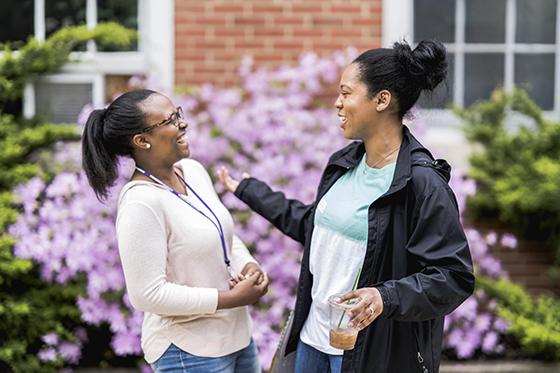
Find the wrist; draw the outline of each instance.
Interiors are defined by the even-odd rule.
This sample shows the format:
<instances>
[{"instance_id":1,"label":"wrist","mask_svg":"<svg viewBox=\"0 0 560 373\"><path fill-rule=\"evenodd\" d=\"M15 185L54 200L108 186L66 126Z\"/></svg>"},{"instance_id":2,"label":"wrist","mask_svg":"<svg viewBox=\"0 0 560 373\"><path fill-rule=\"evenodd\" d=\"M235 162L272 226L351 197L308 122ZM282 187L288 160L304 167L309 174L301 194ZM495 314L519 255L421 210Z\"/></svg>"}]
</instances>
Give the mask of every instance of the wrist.
<instances>
[{"instance_id":1,"label":"wrist","mask_svg":"<svg viewBox=\"0 0 560 373\"><path fill-rule=\"evenodd\" d=\"M231 290L223 291L219 291L218 294L218 302L217 309L226 309L238 307L239 305L237 301L236 293L235 288Z\"/></svg>"}]
</instances>

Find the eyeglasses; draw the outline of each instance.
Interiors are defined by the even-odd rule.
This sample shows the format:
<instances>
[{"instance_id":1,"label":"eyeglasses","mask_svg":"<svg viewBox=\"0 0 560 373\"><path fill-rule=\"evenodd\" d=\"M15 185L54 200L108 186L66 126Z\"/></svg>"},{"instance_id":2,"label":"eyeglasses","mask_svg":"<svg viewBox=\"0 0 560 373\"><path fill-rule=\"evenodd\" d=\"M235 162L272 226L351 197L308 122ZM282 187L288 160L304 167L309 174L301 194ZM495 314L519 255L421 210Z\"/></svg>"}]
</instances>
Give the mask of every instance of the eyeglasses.
<instances>
[{"instance_id":1,"label":"eyeglasses","mask_svg":"<svg viewBox=\"0 0 560 373\"><path fill-rule=\"evenodd\" d=\"M149 132L155 129L156 128L165 126L171 124L178 128L179 128L180 123L184 121L185 119L182 108L180 106L176 108L176 111L172 113L169 117L169 118L155 124L151 125L148 126L141 131L141 133L144 133Z\"/></svg>"}]
</instances>

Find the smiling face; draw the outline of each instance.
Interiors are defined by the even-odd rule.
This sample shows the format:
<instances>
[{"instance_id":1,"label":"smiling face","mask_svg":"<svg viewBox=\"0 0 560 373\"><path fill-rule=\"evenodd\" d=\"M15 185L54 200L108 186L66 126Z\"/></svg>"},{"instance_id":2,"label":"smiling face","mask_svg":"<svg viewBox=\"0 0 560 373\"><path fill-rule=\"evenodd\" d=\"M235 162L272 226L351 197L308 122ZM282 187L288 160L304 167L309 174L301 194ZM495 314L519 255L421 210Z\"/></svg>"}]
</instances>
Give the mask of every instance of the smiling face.
<instances>
[{"instance_id":1,"label":"smiling face","mask_svg":"<svg viewBox=\"0 0 560 373\"><path fill-rule=\"evenodd\" d=\"M189 147L186 136L187 123L183 120L171 121L166 121L176 116L177 109L170 100L170 99L160 94L154 94L144 101L141 106L146 115L146 122L148 126L160 123L165 123L143 134L137 135L141 137L142 144L149 153L149 155L154 161L172 164L190 155Z\"/></svg>"},{"instance_id":2,"label":"smiling face","mask_svg":"<svg viewBox=\"0 0 560 373\"><path fill-rule=\"evenodd\" d=\"M343 129L344 138L355 140L368 138L372 129L372 125L377 115L377 97L369 98L366 84L361 81L360 76L359 65L355 63L348 66L344 71L341 77L339 88L339 95L335 103L341 123L340 127Z\"/></svg>"}]
</instances>

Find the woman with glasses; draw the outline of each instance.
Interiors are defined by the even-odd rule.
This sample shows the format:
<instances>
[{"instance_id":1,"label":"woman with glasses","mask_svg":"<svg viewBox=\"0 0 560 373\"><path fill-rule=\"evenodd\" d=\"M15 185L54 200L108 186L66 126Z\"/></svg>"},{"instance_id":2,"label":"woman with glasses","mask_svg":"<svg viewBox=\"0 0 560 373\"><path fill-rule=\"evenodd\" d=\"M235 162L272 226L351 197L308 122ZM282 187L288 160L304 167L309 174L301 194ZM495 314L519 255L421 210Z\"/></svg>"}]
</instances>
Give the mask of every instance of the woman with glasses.
<instances>
[{"instance_id":1,"label":"woman with glasses","mask_svg":"<svg viewBox=\"0 0 560 373\"><path fill-rule=\"evenodd\" d=\"M105 109L93 111L88 118L82 138L83 166L89 182L99 200L105 200L117 177L118 156L128 156L134 160L136 167L131 179L121 190L118 201L117 238L129 298L133 306L144 313L142 332L142 346L146 360L156 372L205 372L254 373L260 372L257 350L251 338L251 323L247 305L254 303L267 292L268 279L240 240L234 235L232 217L219 200L209 176L202 165L191 159L186 134L187 125L180 107L176 108L167 97L151 90L138 90L123 94Z\"/></svg>"}]
</instances>

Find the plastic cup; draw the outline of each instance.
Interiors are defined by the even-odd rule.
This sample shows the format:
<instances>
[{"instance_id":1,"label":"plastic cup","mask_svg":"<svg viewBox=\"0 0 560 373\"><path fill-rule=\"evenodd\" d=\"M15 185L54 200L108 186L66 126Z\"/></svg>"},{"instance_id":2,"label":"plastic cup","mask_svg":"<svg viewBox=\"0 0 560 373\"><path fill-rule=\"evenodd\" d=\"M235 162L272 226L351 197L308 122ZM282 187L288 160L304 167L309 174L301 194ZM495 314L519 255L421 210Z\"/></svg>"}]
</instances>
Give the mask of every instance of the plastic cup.
<instances>
[{"instance_id":1,"label":"plastic cup","mask_svg":"<svg viewBox=\"0 0 560 373\"><path fill-rule=\"evenodd\" d=\"M335 348L345 350L351 350L354 348L358 333L358 329L348 326L351 319L350 311L356 304L360 302L361 298L355 298L339 303L337 301L343 294L336 294L329 297L330 320L329 323L330 328L329 335L329 344Z\"/></svg>"}]
</instances>

